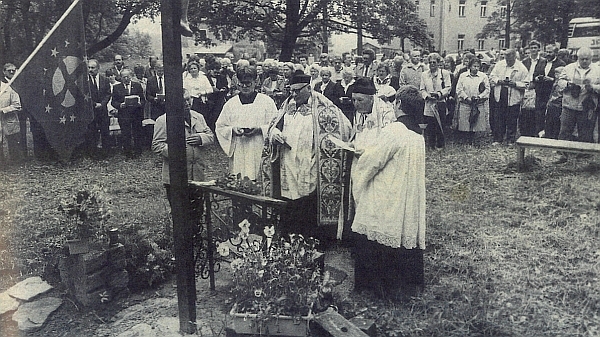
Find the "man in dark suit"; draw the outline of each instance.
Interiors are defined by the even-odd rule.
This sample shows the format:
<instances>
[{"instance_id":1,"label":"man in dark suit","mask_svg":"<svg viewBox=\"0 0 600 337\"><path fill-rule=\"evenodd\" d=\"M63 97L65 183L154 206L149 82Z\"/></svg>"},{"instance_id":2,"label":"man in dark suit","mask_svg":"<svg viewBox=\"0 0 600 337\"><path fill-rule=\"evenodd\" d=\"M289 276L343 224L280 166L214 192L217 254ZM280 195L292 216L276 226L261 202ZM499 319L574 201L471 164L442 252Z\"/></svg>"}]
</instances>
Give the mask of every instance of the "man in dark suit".
<instances>
[{"instance_id":1,"label":"man in dark suit","mask_svg":"<svg viewBox=\"0 0 600 337\"><path fill-rule=\"evenodd\" d=\"M535 40L531 40L529 44L530 56L521 62L529 71L526 81L528 83L526 90L534 90L536 94L535 108L533 110L522 107L518 123L521 135L528 136L537 137L539 132L544 129L545 111L541 111L541 106L539 106L537 95L539 90L538 86L545 76L545 71L547 60L540 55L541 44Z\"/></svg>"},{"instance_id":2,"label":"man in dark suit","mask_svg":"<svg viewBox=\"0 0 600 337\"><path fill-rule=\"evenodd\" d=\"M547 120L546 110L548 101L549 101L552 90L552 88L557 77L556 70L559 67L564 67L566 64L557 57L559 48L553 45L548 45L545 49L545 57L546 61L543 76L539 76L536 81L535 89L536 93L536 117L541 118L545 118ZM546 130L546 125L542 121L536 120L538 123L538 130Z\"/></svg>"},{"instance_id":3,"label":"man in dark suit","mask_svg":"<svg viewBox=\"0 0 600 337\"><path fill-rule=\"evenodd\" d=\"M155 62L152 70L154 74L147 78L146 95L146 99L149 104L149 115L147 112L145 118L149 118L155 121L160 116L165 113L165 102L164 95L165 91L164 84L165 84L164 77L164 67L161 61ZM143 123L144 141L145 147L149 147L152 141L154 126L150 124Z\"/></svg>"},{"instance_id":4,"label":"man in dark suit","mask_svg":"<svg viewBox=\"0 0 600 337\"><path fill-rule=\"evenodd\" d=\"M144 95L144 91L140 83L131 81L132 71L126 68L121 71L122 82L113 86L112 101L112 105L118 107L118 121L121 128L121 134L123 145L124 154L129 158L140 155L142 151L143 135L142 123L143 117L143 107L145 102Z\"/></svg>"},{"instance_id":5,"label":"man in dark suit","mask_svg":"<svg viewBox=\"0 0 600 337\"><path fill-rule=\"evenodd\" d=\"M115 72L117 81L121 81L121 73L123 69L127 68L128 67L124 65L124 63L122 55L116 54L113 59L113 68Z\"/></svg>"},{"instance_id":6,"label":"man in dark suit","mask_svg":"<svg viewBox=\"0 0 600 337\"><path fill-rule=\"evenodd\" d=\"M328 68L323 68L320 72L321 77L322 81L315 84L315 91L322 94L332 102L339 107L340 102L339 98L343 95L343 89L341 86L337 86L331 79L331 70Z\"/></svg>"},{"instance_id":7,"label":"man in dark suit","mask_svg":"<svg viewBox=\"0 0 600 337\"><path fill-rule=\"evenodd\" d=\"M86 150L88 154L93 156L97 154L97 144L101 143L102 149L101 153L104 155L113 145L110 140L109 123L110 120L108 115L107 106L111 96L110 89L110 85L108 79L99 73L99 65L98 61L91 58L88 62L90 93L94 107L94 118L91 124L88 126L90 134L86 141Z\"/></svg>"},{"instance_id":8,"label":"man in dark suit","mask_svg":"<svg viewBox=\"0 0 600 337\"><path fill-rule=\"evenodd\" d=\"M154 76L156 76L156 72L155 68L156 64L158 61L158 57L156 56L150 56L149 59L149 63L145 70L144 77L148 79Z\"/></svg>"},{"instance_id":9,"label":"man in dark suit","mask_svg":"<svg viewBox=\"0 0 600 337\"><path fill-rule=\"evenodd\" d=\"M154 76L148 78L146 90L146 99L150 102L151 106L150 113L150 118L155 120L161 115L165 113L164 86L164 67L161 62L157 62L154 68L155 72Z\"/></svg>"}]
</instances>

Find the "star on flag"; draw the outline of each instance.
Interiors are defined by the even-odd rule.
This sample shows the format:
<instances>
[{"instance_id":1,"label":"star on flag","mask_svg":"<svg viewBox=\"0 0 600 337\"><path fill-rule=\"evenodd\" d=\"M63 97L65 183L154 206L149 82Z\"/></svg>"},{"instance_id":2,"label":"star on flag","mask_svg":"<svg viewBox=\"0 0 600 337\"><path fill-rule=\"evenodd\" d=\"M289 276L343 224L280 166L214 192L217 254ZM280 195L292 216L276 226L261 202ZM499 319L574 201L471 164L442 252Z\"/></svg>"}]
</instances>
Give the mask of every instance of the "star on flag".
<instances>
[{"instance_id":1,"label":"star on flag","mask_svg":"<svg viewBox=\"0 0 600 337\"><path fill-rule=\"evenodd\" d=\"M93 110L89 88L86 63L84 26L82 11L83 0L73 0L70 6L54 25L34 51L22 65L19 72L12 81L11 87L20 95L23 107L40 122L49 143L63 161L67 161L70 157L73 150L85 140L88 125L93 119Z\"/></svg>"}]
</instances>

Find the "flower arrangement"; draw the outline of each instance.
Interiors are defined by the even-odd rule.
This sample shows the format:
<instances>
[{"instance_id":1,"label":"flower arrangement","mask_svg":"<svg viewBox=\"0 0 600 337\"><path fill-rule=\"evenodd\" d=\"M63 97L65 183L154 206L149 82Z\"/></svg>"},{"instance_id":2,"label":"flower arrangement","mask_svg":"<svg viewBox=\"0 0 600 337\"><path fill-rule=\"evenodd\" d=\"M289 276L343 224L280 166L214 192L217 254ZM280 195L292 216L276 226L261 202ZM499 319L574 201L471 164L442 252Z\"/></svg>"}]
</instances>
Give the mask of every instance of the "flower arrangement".
<instances>
[{"instance_id":1,"label":"flower arrangement","mask_svg":"<svg viewBox=\"0 0 600 337\"><path fill-rule=\"evenodd\" d=\"M106 229L105 225L111 214L111 212L108 206L110 202L101 188L95 186L90 190L85 189L79 191L69 199L61 202L59 209L65 218L65 222L67 233L67 238L74 239L87 240L94 237L99 240L105 239L106 233Z\"/></svg>"},{"instance_id":2,"label":"flower arrangement","mask_svg":"<svg viewBox=\"0 0 600 337\"><path fill-rule=\"evenodd\" d=\"M239 173L237 175L233 174L228 175L223 178L218 178L215 184L219 187L225 189L239 192L254 195L258 195L262 194L262 187L261 183L255 180L251 180L246 176L242 177Z\"/></svg>"},{"instance_id":3,"label":"flower arrangement","mask_svg":"<svg viewBox=\"0 0 600 337\"><path fill-rule=\"evenodd\" d=\"M233 273L233 285L231 291L236 302L235 307L237 313L255 314L257 319L262 322L281 316L299 317L308 315L317 308L321 307L325 292L331 289L328 285L327 276L322 274L322 260L323 254L317 251L316 247L318 240L293 234L289 236L289 240L282 238L278 240L273 239L275 231L273 226L264 226L262 237L250 233L250 223L245 219L239 226L241 230L237 236L231 240L237 246L237 250L228 248L232 245L226 242L218 244L217 250L221 256L234 256L230 263Z\"/></svg>"}]
</instances>

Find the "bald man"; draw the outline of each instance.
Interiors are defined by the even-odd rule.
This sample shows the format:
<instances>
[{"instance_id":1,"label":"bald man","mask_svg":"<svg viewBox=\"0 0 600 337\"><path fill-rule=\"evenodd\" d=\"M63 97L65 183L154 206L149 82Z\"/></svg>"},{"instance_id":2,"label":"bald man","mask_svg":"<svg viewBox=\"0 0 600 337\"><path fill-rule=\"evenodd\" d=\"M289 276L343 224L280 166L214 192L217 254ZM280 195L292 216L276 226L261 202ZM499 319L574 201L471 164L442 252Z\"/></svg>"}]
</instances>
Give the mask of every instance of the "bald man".
<instances>
[{"instance_id":1,"label":"bald man","mask_svg":"<svg viewBox=\"0 0 600 337\"><path fill-rule=\"evenodd\" d=\"M566 81L566 87L563 93L561 120L561 127L559 135L559 139L564 140L569 140L576 126L578 131L578 140L584 142L594 142L593 133L597 119L596 109L598 104L598 97L600 93L600 68L591 64L593 54L591 49L587 47L583 47L578 50L577 55L577 61L566 66L558 79L561 81ZM563 163L567 161L567 154L562 154L557 163Z\"/></svg>"}]
</instances>

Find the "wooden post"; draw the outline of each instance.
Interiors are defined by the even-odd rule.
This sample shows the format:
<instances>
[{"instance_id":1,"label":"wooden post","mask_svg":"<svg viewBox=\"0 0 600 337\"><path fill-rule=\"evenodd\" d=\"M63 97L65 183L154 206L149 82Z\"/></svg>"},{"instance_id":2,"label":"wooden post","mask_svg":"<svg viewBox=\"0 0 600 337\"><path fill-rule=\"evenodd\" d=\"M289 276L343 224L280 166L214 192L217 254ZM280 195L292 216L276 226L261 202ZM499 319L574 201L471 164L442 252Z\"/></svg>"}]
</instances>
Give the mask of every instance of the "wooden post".
<instances>
[{"instance_id":1,"label":"wooden post","mask_svg":"<svg viewBox=\"0 0 600 337\"><path fill-rule=\"evenodd\" d=\"M167 116L167 141L169 152L169 168L171 191L171 210L173 222L174 252L176 262L178 309L181 333L192 334L196 332L196 299L195 272L192 235L193 227L190 214L189 188L188 184L183 102L182 66L180 21L181 13L181 0L161 0L162 47L165 78L165 108Z\"/></svg>"},{"instance_id":2,"label":"wooden post","mask_svg":"<svg viewBox=\"0 0 600 337\"><path fill-rule=\"evenodd\" d=\"M517 165L519 170L520 170L524 169L525 165L525 160L524 162L525 154L525 148L520 146L517 146Z\"/></svg>"}]
</instances>

